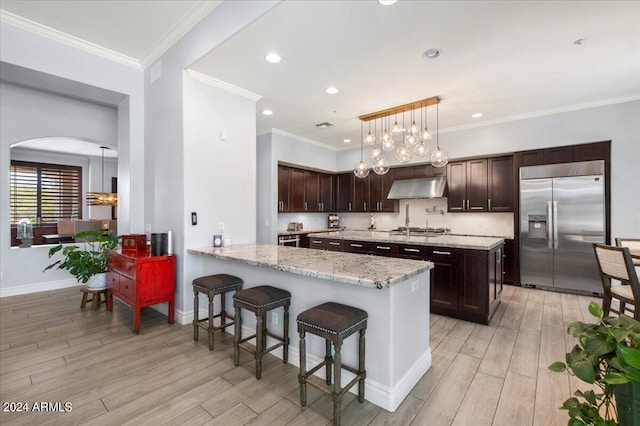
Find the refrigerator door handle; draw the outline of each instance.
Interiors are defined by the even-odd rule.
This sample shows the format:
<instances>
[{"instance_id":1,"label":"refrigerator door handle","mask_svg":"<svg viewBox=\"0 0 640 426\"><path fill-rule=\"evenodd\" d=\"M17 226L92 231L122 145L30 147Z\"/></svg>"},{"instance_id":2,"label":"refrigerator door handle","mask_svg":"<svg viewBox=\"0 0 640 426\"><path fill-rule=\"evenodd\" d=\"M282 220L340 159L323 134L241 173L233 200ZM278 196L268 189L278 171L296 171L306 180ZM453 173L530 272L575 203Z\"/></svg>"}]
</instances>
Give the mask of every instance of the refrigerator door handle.
<instances>
[{"instance_id":1,"label":"refrigerator door handle","mask_svg":"<svg viewBox=\"0 0 640 426\"><path fill-rule=\"evenodd\" d=\"M552 212L552 202L548 200L547 205L547 218L548 224L547 222L548 240L548 246L549 248L553 248L553 229L555 224L553 219Z\"/></svg>"},{"instance_id":2,"label":"refrigerator door handle","mask_svg":"<svg viewBox=\"0 0 640 426\"><path fill-rule=\"evenodd\" d=\"M554 248L558 248L558 231L557 224L558 206L557 201L553 201L553 234Z\"/></svg>"}]
</instances>

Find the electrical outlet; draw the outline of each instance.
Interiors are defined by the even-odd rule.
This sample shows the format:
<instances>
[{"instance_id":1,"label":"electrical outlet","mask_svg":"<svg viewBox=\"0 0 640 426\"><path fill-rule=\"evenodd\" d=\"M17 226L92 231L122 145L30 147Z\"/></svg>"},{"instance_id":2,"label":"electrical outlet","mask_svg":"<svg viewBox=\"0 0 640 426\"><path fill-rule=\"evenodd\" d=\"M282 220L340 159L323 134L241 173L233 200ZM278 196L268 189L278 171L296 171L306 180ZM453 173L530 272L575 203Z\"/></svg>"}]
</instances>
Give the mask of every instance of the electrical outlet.
<instances>
[{"instance_id":1,"label":"electrical outlet","mask_svg":"<svg viewBox=\"0 0 640 426\"><path fill-rule=\"evenodd\" d=\"M279 323L279 313L277 312L273 312L272 315L272 321L274 325L278 325Z\"/></svg>"},{"instance_id":2,"label":"electrical outlet","mask_svg":"<svg viewBox=\"0 0 640 426\"><path fill-rule=\"evenodd\" d=\"M419 286L419 282L417 281L413 281L411 284L411 292L414 292L418 290Z\"/></svg>"},{"instance_id":3,"label":"electrical outlet","mask_svg":"<svg viewBox=\"0 0 640 426\"><path fill-rule=\"evenodd\" d=\"M219 222L218 226L219 232L224 232L225 225L224 222Z\"/></svg>"}]
</instances>

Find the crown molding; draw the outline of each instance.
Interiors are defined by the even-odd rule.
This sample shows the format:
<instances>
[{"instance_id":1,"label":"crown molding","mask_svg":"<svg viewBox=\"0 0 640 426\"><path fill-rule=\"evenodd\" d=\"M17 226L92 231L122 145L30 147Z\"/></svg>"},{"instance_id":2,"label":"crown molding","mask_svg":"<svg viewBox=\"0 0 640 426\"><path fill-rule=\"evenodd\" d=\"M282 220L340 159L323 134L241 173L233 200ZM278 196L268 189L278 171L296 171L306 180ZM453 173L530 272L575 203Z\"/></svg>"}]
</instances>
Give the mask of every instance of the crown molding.
<instances>
[{"instance_id":1,"label":"crown molding","mask_svg":"<svg viewBox=\"0 0 640 426\"><path fill-rule=\"evenodd\" d=\"M51 40L62 43L75 48L133 68L142 70L142 66L138 60L84 40L78 38L11 13L0 9L0 22L9 24Z\"/></svg>"},{"instance_id":2,"label":"crown molding","mask_svg":"<svg viewBox=\"0 0 640 426\"><path fill-rule=\"evenodd\" d=\"M141 57L140 63L143 68L146 68L158 59L172 46L193 27L198 24L201 20L222 3L220 0L214 1L204 1L196 5L157 42Z\"/></svg>"},{"instance_id":3,"label":"crown molding","mask_svg":"<svg viewBox=\"0 0 640 426\"><path fill-rule=\"evenodd\" d=\"M483 127L517 121L564 113L588 109L640 100L640 93L622 97L612 98L590 102L565 106L551 109L538 111L489 120L445 128L439 130L440 134Z\"/></svg>"},{"instance_id":4,"label":"crown molding","mask_svg":"<svg viewBox=\"0 0 640 426\"><path fill-rule=\"evenodd\" d=\"M262 96L247 90L214 78L196 71L187 68L186 72L189 77L193 79L201 82L241 96L256 102L262 98Z\"/></svg>"}]
</instances>

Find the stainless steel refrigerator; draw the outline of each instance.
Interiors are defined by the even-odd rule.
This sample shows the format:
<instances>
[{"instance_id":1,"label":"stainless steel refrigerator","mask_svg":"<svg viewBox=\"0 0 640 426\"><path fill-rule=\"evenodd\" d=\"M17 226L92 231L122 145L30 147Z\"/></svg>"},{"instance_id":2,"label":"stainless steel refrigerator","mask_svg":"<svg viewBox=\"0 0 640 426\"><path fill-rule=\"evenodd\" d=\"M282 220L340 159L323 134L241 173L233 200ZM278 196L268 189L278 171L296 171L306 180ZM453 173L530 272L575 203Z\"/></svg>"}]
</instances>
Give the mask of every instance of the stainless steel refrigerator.
<instances>
[{"instance_id":1,"label":"stainless steel refrigerator","mask_svg":"<svg viewBox=\"0 0 640 426\"><path fill-rule=\"evenodd\" d=\"M525 167L520 168L520 261L521 281L522 285L554 289L563 289L576 292L602 294L602 287L592 243L605 243L605 183L604 160Z\"/></svg>"}]
</instances>

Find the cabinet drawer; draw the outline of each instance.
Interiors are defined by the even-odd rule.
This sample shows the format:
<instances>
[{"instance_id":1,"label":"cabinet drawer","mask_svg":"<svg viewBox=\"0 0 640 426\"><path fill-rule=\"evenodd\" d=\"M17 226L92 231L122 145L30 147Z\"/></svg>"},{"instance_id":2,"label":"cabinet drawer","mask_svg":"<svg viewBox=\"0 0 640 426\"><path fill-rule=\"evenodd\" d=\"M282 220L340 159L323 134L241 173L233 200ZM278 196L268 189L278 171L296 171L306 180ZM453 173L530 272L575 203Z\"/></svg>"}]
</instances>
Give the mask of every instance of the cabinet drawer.
<instances>
[{"instance_id":1,"label":"cabinet drawer","mask_svg":"<svg viewBox=\"0 0 640 426\"><path fill-rule=\"evenodd\" d=\"M389 243L373 243L371 249L371 253L382 256L397 257L398 255L398 245Z\"/></svg>"},{"instance_id":2,"label":"cabinet drawer","mask_svg":"<svg viewBox=\"0 0 640 426\"><path fill-rule=\"evenodd\" d=\"M458 250L453 248L445 247L427 247L427 260L435 262L448 262L457 260L458 256Z\"/></svg>"},{"instance_id":3,"label":"cabinet drawer","mask_svg":"<svg viewBox=\"0 0 640 426\"><path fill-rule=\"evenodd\" d=\"M323 239L310 238L309 241L309 248L316 249L325 249L325 240Z\"/></svg>"},{"instance_id":4,"label":"cabinet drawer","mask_svg":"<svg viewBox=\"0 0 640 426\"><path fill-rule=\"evenodd\" d=\"M135 278L135 262L124 257L116 255L117 256L110 256L108 265L110 269L118 272L131 278Z\"/></svg>"},{"instance_id":5,"label":"cabinet drawer","mask_svg":"<svg viewBox=\"0 0 640 426\"><path fill-rule=\"evenodd\" d=\"M332 251L345 251L345 240L333 239L328 239L326 242L326 249Z\"/></svg>"},{"instance_id":6,"label":"cabinet drawer","mask_svg":"<svg viewBox=\"0 0 640 426\"><path fill-rule=\"evenodd\" d=\"M398 250L398 256L403 257L425 259L429 253L429 249L427 246L419 245L412 245L400 244Z\"/></svg>"},{"instance_id":7,"label":"cabinet drawer","mask_svg":"<svg viewBox=\"0 0 640 426\"><path fill-rule=\"evenodd\" d=\"M107 274L107 288L113 292L119 292L119 283L120 275L116 272L110 269L108 269Z\"/></svg>"},{"instance_id":8,"label":"cabinet drawer","mask_svg":"<svg viewBox=\"0 0 640 426\"><path fill-rule=\"evenodd\" d=\"M345 241L345 251L353 253L368 254L371 252L373 247L375 243L368 242L362 241Z\"/></svg>"},{"instance_id":9,"label":"cabinet drawer","mask_svg":"<svg viewBox=\"0 0 640 426\"><path fill-rule=\"evenodd\" d=\"M135 285L133 280L123 276L121 276L119 286L119 293L124 297L131 300L134 300L134 291Z\"/></svg>"}]
</instances>

